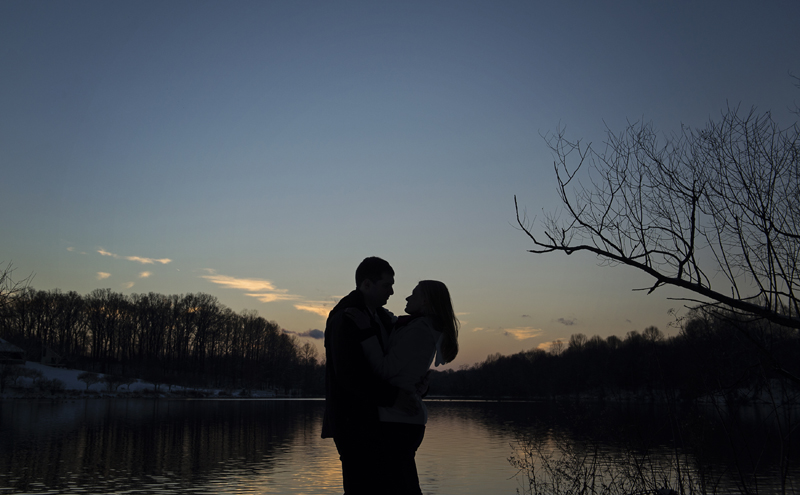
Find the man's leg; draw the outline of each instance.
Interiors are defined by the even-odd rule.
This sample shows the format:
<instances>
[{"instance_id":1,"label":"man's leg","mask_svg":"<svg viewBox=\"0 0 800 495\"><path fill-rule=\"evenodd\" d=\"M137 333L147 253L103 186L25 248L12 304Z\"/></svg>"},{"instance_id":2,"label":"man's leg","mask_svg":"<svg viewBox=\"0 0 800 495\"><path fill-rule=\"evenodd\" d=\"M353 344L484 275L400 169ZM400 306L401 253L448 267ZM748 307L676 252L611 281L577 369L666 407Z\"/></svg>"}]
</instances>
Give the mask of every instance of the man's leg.
<instances>
[{"instance_id":1,"label":"man's leg","mask_svg":"<svg viewBox=\"0 0 800 495\"><path fill-rule=\"evenodd\" d=\"M365 427L361 430L348 435L336 436L334 440L342 463L342 474L344 491L344 495L376 495L375 489L383 476L381 471L382 465L377 446L375 428Z\"/></svg>"}]
</instances>

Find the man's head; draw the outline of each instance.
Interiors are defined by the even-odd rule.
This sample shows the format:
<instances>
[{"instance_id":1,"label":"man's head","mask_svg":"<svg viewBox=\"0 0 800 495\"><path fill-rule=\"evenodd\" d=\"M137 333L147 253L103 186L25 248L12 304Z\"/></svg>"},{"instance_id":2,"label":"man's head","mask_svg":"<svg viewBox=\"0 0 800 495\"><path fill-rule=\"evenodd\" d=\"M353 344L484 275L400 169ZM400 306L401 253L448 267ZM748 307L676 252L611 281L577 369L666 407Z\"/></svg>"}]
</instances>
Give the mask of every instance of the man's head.
<instances>
[{"instance_id":1,"label":"man's head","mask_svg":"<svg viewBox=\"0 0 800 495\"><path fill-rule=\"evenodd\" d=\"M387 261L377 257L368 257L361 262L356 271L356 284L358 289L364 295L366 304L369 308L373 309L384 306L393 293L394 275L394 271Z\"/></svg>"}]
</instances>

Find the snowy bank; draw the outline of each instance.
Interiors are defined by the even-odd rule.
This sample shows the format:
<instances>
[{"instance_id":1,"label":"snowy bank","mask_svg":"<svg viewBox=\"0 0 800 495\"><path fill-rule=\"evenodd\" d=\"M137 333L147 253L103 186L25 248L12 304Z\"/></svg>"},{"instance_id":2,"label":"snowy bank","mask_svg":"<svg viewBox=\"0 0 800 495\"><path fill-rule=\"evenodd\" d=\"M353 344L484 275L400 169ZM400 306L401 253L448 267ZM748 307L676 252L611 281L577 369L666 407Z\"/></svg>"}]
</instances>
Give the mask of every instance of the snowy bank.
<instances>
[{"instance_id":1,"label":"snowy bank","mask_svg":"<svg viewBox=\"0 0 800 495\"><path fill-rule=\"evenodd\" d=\"M152 383L134 379L130 384L124 383L118 386L115 390L111 390L106 382L101 379L105 377L101 372L96 375L102 380L88 385L77 377L85 371L49 366L36 362L28 361L22 366L28 370L41 373L41 378L34 378L21 376L13 383L7 384L5 389L0 398L67 397L101 397L105 398L114 397L240 397L266 398L278 396L274 390L256 391L206 389L199 389L176 386L161 385L157 387ZM64 386L60 391L52 393L38 387L36 381L43 380L57 380Z\"/></svg>"}]
</instances>

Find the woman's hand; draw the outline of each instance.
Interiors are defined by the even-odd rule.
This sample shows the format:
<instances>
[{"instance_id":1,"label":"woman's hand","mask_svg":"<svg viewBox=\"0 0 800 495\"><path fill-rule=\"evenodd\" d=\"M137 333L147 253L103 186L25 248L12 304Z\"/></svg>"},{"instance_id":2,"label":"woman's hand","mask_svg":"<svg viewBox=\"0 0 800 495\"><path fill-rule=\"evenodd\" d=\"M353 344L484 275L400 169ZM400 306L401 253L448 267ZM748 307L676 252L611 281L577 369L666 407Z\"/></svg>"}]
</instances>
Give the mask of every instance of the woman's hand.
<instances>
[{"instance_id":1,"label":"woman's hand","mask_svg":"<svg viewBox=\"0 0 800 495\"><path fill-rule=\"evenodd\" d=\"M393 407L398 409L410 416L416 415L421 410L416 395L400 388L394 404L393 402Z\"/></svg>"},{"instance_id":2,"label":"woman's hand","mask_svg":"<svg viewBox=\"0 0 800 495\"><path fill-rule=\"evenodd\" d=\"M352 320L360 330L365 330L371 328L371 318L364 313L360 310L355 308L346 308L345 311L346 316Z\"/></svg>"}]
</instances>

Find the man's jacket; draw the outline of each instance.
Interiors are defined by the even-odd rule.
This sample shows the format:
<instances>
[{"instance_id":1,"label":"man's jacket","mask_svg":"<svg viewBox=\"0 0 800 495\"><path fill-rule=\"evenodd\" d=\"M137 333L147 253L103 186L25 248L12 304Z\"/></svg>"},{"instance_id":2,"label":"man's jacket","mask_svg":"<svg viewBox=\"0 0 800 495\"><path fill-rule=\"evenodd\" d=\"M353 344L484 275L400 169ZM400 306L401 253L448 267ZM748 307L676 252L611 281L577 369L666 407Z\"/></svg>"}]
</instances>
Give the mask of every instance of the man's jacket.
<instances>
[{"instance_id":1,"label":"man's jacket","mask_svg":"<svg viewBox=\"0 0 800 495\"><path fill-rule=\"evenodd\" d=\"M326 407L323 423L322 438L342 437L367 427L375 425L379 421L378 406L392 406L397 396L398 388L379 378L373 371L362 350L361 342L364 337L364 331L358 329L354 321L345 315L345 309L353 307L369 315L362 293L358 290L354 290L339 302L330 313L327 320L324 338L326 353ZM392 327L391 313L380 307L377 314L386 330L390 331ZM381 341L380 329L377 323L373 321L372 330Z\"/></svg>"}]
</instances>

